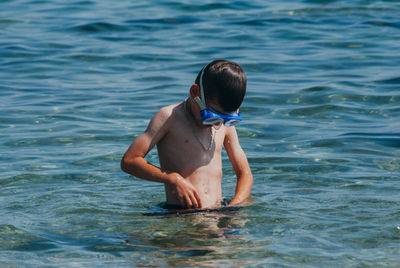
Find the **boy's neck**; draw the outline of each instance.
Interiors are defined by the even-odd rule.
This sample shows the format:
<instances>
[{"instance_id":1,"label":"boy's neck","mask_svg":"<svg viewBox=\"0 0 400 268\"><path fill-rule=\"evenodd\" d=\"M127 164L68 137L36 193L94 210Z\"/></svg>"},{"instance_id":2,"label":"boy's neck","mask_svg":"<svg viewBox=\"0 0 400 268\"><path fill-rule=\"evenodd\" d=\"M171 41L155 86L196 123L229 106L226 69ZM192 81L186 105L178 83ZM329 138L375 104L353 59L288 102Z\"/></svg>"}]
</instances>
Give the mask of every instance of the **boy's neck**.
<instances>
[{"instance_id":1,"label":"boy's neck","mask_svg":"<svg viewBox=\"0 0 400 268\"><path fill-rule=\"evenodd\" d=\"M185 111L188 115L189 113L189 120L192 119L197 126L202 129L209 127L204 125L201 122L201 120L198 120L196 116L195 117L193 109L192 107L193 103L196 105L191 97L189 97L184 101Z\"/></svg>"}]
</instances>

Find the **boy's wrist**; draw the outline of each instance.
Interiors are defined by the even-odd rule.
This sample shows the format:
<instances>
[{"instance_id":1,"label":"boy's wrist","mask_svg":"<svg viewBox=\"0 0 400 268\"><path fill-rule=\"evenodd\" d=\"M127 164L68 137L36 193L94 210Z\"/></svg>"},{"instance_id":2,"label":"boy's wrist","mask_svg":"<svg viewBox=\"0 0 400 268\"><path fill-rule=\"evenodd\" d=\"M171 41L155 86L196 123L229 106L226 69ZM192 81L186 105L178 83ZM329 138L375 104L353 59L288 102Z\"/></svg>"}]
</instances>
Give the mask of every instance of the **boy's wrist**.
<instances>
[{"instance_id":1,"label":"boy's wrist","mask_svg":"<svg viewBox=\"0 0 400 268\"><path fill-rule=\"evenodd\" d=\"M162 176L164 181L166 182L164 183L172 184L176 184L176 183L179 178L180 177L176 175L178 174L173 173L163 172L163 176Z\"/></svg>"}]
</instances>

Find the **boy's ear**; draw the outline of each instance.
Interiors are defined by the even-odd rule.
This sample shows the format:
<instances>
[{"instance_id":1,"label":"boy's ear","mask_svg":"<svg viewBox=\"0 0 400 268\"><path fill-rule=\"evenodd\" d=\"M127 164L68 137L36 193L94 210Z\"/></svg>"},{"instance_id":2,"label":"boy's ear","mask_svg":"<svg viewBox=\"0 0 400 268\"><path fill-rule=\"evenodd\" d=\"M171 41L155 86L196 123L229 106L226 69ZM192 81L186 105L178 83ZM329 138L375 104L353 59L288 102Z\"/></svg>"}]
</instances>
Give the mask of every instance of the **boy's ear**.
<instances>
[{"instance_id":1,"label":"boy's ear","mask_svg":"<svg viewBox=\"0 0 400 268\"><path fill-rule=\"evenodd\" d=\"M200 89L198 85L197 84L193 84L190 89L190 96L191 98L200 97Z\"/></svg>"}]
</instances>

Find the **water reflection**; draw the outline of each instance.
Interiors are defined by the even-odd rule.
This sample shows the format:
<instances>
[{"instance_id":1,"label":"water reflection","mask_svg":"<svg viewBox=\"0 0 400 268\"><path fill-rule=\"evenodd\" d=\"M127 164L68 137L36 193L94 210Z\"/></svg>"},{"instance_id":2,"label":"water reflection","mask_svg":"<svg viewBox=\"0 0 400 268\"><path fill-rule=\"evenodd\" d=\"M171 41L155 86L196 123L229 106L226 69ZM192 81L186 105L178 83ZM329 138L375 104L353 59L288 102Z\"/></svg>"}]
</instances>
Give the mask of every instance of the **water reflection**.
<instances>
[{"instance_id":1,"label":"water reflection","mask_svg":"<svg viewBox=\"0 0 400 268\"><path fill-rule=\"evenodd\" d=\"M183 215L172 215L159 217L156 221L153 220L149 221L150 225L144 230L148 234L144 236L141 230L140 234L136 232L130 233L130 238L126 240L126 243L136 247L138 242L143 245L143 242L152 248L151 253L152 257L160 258L169 265L174 266L216 266L227 262L232 263L230 259L239 259L242 254L254 248L254 244L246 234L246 230L245 226L248 221L247 216L243 211L231 211L227 212L206 212ZM242 261L244 265L255 264L255 262ZM137 241L144 238L146 237L145 241Z\"/></svg>"}]
</instances>

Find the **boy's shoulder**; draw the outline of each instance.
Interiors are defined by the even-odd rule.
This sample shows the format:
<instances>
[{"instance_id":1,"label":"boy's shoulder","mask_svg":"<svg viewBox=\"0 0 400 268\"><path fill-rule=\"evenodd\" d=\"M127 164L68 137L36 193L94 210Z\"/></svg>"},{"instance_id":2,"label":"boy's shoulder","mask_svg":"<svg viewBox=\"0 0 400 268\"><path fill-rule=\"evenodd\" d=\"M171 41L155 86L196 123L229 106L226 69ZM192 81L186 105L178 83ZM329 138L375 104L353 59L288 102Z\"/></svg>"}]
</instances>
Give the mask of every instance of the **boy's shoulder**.
<instances>
[{"instance_id":1,"label":"boy's shoulder","mask_svg":"<svg viewBox=\"0 0 400 268\"><path fill-rule=\"evenodd\" d=\"M166 113L171 113L182 103L175 103L177 104L173 104L165 106L159 109L159 111Z\"/></svg>"},{"instance_id":2,"label":"boy's shoulder","mask_svg":"<svg viewBox=\"0 0 400 268\"><path fill-rule=\"evenodd\" d=\"M178 112L179 105L182 103L176 103L178 104L173 104L160 108L158 112L156 113L162 116L168 116L168 117L173 115L173 114Z\"/></svg>"},{"instance_id":3,"label":"boy's shoulder","mask_svg":"<svg viewBox=\"0 0 400 268\"><path fill-rule=\"evenodd\" d=\"M180 114L179 107L182 104L180 103L176 103L178 104L173 104L160 108L156 114L154 115L154 119L162 121L166 121L169 119L179 115Z\"/></svg>"},{"instance_id":4,"label":"boy's shoulder","mask_svg":"<svg viewBox=\"0 0 400 268\"><path fill-rule=\"evenodd\" d=\"M174 120L177 118L178 110L180 103L176 104L170 105L160 108L150 121L150 122L146 130L146 132L151 133L159 133L167 131L173 126L173 122L176 121L180 121L178 120Z\"/></svg>"}]
</instances>

